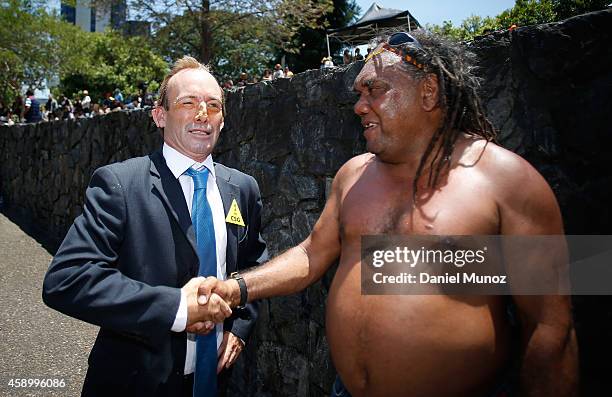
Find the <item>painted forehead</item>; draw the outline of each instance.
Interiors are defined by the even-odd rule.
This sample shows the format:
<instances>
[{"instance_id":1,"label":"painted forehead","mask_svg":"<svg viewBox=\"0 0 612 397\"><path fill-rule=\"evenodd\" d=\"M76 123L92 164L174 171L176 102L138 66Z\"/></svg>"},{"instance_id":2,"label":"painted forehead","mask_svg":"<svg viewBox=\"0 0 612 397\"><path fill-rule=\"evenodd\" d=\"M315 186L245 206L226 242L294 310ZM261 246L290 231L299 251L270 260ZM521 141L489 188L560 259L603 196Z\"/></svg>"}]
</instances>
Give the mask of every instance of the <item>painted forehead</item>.
<instances>
[{"instance_id":1,"label":"painted forehead","mask_svg":"<svg viewBox=\"0 0 612 397\"><path fill-rule=\"evenodd\" d=\"M367 87L373 81L388 81L395 80L400 77L402 70L396 66L402 62L400 57L391 52L385 51L384 52L374 57L366 63L357 77L354 82L354 88Z\"/></svg>"},{"instance_id":2,"label":"painted forehead","mask_svg":"<svg viewBox=\"0 0 612 397\"><path fill-rule=\"evenodd\" d=\"M383 48L386 43L381 43L372 50L370 54L375 54L366 64L366 65L372 62L380 64L381 63L396 63L402 61L401 56L391 51L389 51Z\"/></svg>"},{"instance_id":3,"label":"painted forehead","mask_svg":"<svg viewBox=\"0 0 612 397\"><path fill-rule=\"evenodd\" d=\"M202 69L189 68L180 71L170 79L168 86L169 96L171 100L186 96L199 96L203 94L213 98L222 99L222 91L216 79L208 72Z\"/></svg>"}]
</instances>

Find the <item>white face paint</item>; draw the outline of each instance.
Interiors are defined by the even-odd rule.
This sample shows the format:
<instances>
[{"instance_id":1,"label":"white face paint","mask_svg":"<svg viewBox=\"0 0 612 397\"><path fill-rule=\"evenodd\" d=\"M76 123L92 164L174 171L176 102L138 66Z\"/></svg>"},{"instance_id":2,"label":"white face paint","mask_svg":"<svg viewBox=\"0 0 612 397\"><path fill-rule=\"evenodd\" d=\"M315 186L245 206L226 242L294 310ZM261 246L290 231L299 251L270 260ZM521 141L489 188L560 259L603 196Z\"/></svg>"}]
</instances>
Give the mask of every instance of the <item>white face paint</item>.
<instances>
[{"instance_id":1,"label":"white face paint","mask_svg":"<svg viewBox=\"0 0 612 397\"><path fill-rule=\"evenodd\" d=\"M418 139L422 122L422 111L419 100L420 96L420 84L397 64L402 61L400 57L393 53L384 50L366 63L354 82L354 89L360 96L354 107L354 111L361 119L367 144L367 150L379 156L381 160L392 162L402 162L406 157L415 156L414 139Z\"/></svg>"},{"instance_id":2,"label":"white face paint","mask_svg":"<svg viewBox=\"0 0 612 397\"><path fill-rule=\"evenodd\" d=\"M179 72L169 80L167 94L169 105L167 110L160 108L156 109L157 114L155 118L158 127L164 128L164 142L181 153L197 161L202 162L212 152L220 134L223 124L222 102L223 98L221 89L212 74L200 69L186 69Z\"/></svg>"}]
</instances>

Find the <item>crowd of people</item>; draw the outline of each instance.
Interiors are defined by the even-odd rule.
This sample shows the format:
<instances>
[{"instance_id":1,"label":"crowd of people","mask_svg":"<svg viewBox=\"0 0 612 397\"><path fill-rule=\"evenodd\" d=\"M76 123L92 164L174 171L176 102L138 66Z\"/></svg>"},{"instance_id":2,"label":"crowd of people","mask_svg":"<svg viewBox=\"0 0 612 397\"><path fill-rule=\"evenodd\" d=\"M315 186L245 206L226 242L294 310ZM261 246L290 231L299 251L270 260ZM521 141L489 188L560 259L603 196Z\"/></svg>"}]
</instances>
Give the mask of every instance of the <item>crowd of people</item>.
<instances>
[{"instance_id":1,"label":"crowd of people","mask_svg":"<svg viewBox=\"0 0 612 397\"><path fill-rule=\"evenodd\" d=\"M225 79L222 88L227 91L228 90L232 90L238 87L243 87L248 84L252 84L257 83L261 81L270 81L275 80L281 78L291 78L295 75L290 69L288 65L284 67L280 64L276 64L274 67L274 70L269 69L265 69L260 79L258 76L249 76L249 74L245 72L240 73L238 80L235 82L231 79Z\"/></svg>"},{"instance_id":2,"label":"crowd of people","mask_svg":"<svg viewBox=\"0 0 612 397\"><path fill-rule=\"evenodd\" d=\"M145 108L154 106L156 98L153 93L148 93L145 88L135 95L124 98L123 93L117 88L112 93L108 92L98 101L93 101L86 88L71 98L65 95L59 95L57 99L50 93L46 102L36 98L32 89L28 89L24 96L18 95L10 106L0 100L0 125L12 125L18 123L33 123L41 121L51 121L89 117L126 109L134 109ZM261 76L250 76L245 72L240 73L237 81L230 79L225 79L222 88L227 91L232 90L262 81L270 81L283 78L292 78L294 74L290 67L276 64L273 69L265 69ZM334 66L330 59L330 66Z\"/></svg>"},{"instance_id":3,"label":"crowd of people","mask_svg":"<svg viewBox=\"0 0 612 397\"><path fill-rule=\"evenodd\" d=\"M342 62L341 60L342 65L347 65L353 62L357 61L361 61L365 59L361 52L360 48L355 48L354 54L350 53L349 49L344 49L342 57ZM320 69L330 68L335 66L332 56L323 57L321 61ZM367 49L366 58L370 54L371 48L368 47Z\"/></svg>"},{"instance_id":4,"label":"crowd of people","mask_svg":"<svg viewBox=\"0 0 612 397\"><path fill-rule=\"evenodd\" d=\"M33 123L41 121L51 121L89 117L109 113L113 111L151 107L154 103L153 93L148 93L144 90L126 100L120 89L115 89L113 93L107 92L101 100L93 101L87 89L84 90L71 99L64 95L59 96L59 101L50 93L46 102L41 103L34 95L34 90L28 89L23 97L18 95L11 106L7 106L0 100L0 124L11 125L18 123Z\"/></svg>"}]
</instances>

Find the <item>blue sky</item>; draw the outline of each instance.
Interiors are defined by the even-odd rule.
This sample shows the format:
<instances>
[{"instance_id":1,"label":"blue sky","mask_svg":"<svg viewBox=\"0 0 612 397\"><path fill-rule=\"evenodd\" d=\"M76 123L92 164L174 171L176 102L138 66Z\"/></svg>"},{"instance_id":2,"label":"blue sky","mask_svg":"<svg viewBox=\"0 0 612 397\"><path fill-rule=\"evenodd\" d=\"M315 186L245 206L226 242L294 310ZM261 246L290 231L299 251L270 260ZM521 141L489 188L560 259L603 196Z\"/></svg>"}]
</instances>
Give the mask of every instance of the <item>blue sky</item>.
<instances>
[{"instance_id":1,"label":"blue sky","mask_svg":"<svg viewBox=\"0 0 612 397\"><path fill-rule=\"evenodd\" d=\"M361 8L363 14L370 6L374 1L386 8L390 8L402 10L408 9L415 18L423 25L427 23L441 24L445 20L451 20L456 27L466 18L471 15L488 16L494 16L506 9L511 8L514 4L514 0L410 0L406 1L398 0L357 0L356 2ZM52 0L48 2L48 8L60 10L60 0Z\"/></svg>"},{"instance_id":2,"label":"blue sky","mask_svg":"<svg viewBox=\"0 0 612 397\"><path fill-rule=\"evenodd\" d=\"M383 7L402 10L408 10L423 26L428 23L435 24L440 24L446 20L451 20L455 26L458 26L463 20L471 15L486 16L494 16L513 6L515 2L514 0L416 0L409 1L390 0L377 0L376 2ZM361 8L363 14L375 0L357 0L356 2Z\"/></svg>"}]
</instances>

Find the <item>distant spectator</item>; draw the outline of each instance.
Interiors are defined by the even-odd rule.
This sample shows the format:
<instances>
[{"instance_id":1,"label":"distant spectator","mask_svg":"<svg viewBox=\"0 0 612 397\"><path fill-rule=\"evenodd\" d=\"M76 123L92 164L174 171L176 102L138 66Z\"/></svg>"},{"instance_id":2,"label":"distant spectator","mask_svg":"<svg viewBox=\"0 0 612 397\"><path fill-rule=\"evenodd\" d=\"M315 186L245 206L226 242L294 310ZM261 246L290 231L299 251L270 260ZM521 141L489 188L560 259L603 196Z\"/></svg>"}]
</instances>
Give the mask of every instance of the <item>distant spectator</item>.
<instances>
[{"instance_id":1,"label":"distant spectator","mask_svg":"<svg viewBox=\"0 0 612 397\"><path fill-rule=\"evenodd\" d=\"M321 62L321 69L334 67L334 64L331 57L324 57Z\"/></svg>"},{"instance_id":2,"label":"distant spectator","mask_svg":"<svg viewBox=\"0 0 612 397\"><path fill-rule=\"evenodd\" d=\"M89 115L89 114L91 110L91 98L89 95L88 90L83 90L83 98L81 101L81 106L85 115Z\"/></svg>"},{"instance_id":3,"label":"distant spectator","mask_svg":"<svg viewBox=\"0 0 612 397\"><path fill-rule=\"evenodd\" d=\"M109 107L111 110L112 111L118 111L123 109L123 105L117 98L111 97L110 96L111 103Z\"/></svg>"},{"instance_id":4,"label":"distant spectator","mask_svg":"<svg viewBox=\"0 0 612 397\"><path fill-rule=\"evenodd\" d=\"M105 92L104 94L104 98L101 104L104 107L110 107L111 103L111 100L112 96L110 92Z\"/></svg>"},{"instance_id":5,"label":"distant spectator","mask_svg":"<svg viewBox=\"0 0 612 397\"><path fill-rule=\"evenodd\" d=\"M152 107L154 103L154 100L153 93L147 92L144 97L142 101L142 107L144 108L148 107Z\"/></svg>"},{"instance_id":6,"label":"distant spectator","mask_svg":"<svg viewBox=\"0 0 612 397\"><path fill-rule=\"evenodd\" d=\"M346 65L350 64L352 62L352 58L348 49L345 49L343 53L343 64Z\"/></svg>"},{"instance_id":7,"label":"distant spectator","mask_svg":"<svg viewBox=\"0 0 612 397\"><path fill-rule=\"evenodd\" d=\"M26 93L26 98L24 108L24 118L27 123L33 123L38 122L42 120L42 116L39 101L35 98L33 90L29 89Z\"/></svg>"},{"instance_id":8,"label":"distant spectator","mask_svg":"<svg viewBox=\"0 0 612 397\"><path fill-rule=\"evenodd\" d=\"M116 88L114 91L114 96L115 100L123 104L124 100L124 98L119 88Z\"/></svg>"},{"instance_id":9,"label":"distant spectator","mask_svg":"<svg viewBox=\"0 0 612 397\"><path fill-rule=\"evenodd\" d=\"M10 109L6 106L5 106L3 101L0 101L0 123L2 123L3 124L8 122L10 113Z\"/></svg>"},{"instance_id":10,"label":"distant spectator","mask_svg":"<svg viewBox=\"0 0 612 397\"><path fill-rule=\"evenodd\" d=\"M284 69L285 78L290 78L294 76L294 73L290 70L288 66L287 65Z\"/></svg>"},{"instance_id":11,"label":"distant spectator","mask_svg":"<svg viewBox=\"0 0 612 397\"><path fill-rule=\"evenodd\" d=\"M101 109L100 105L98 103L94 103L96 104L93 104L91 114L92 117L96 115L101 115L105 113L101 110Z\"/></svg>"},{"instance_id":12,"label":"distant spectator","mask_svg":"<svg viewBox=\"0 0 612 397\"><path fill-rule=\"evenodd\" d=\"M223 86L224 89L229 90L233 89L234 85L233 80L229 79L227 80L226 80Z\"/></svg>"},{"instance_id":13,"label":"distant spectator","mask_svg":"<svg viewBox=\"0 0 612 397\"><path fill-rule=\"evenodd\" d=\"M372 50L369 46L367 49L366 58L369 56Z\"/></svg>"},{"instance_id":14,"label":"distant spectator","mask_svg":"<svg viewBox=\"0 0 612 397\"><path fill-rule=\"evenodd\" d=\"M12 114L17 118L16 122L20 122L23 120L24 112L24 103L23 99L21 95L18 95L15 99L13 103L12 110Z\"/></svg>"},{"instance_id":15,"label":"distant spectator","mask_svg":"<svg viewBox=\"0 0 612 397\"><path fill-rule=\"evenodd\" d=\"M262 81L268 81L272 80L272 74L271 70L267 69L265 69L262 77Z\"/></svg>"},{"instance_id":16,"label":"distant spectator","mask_svg":"<svg viewBox=\"0 0 612 397\"><path fill-rule=\"evenodd\" d=\"M272 76L273 79L284 78L284 73L280 64L276 64L274 68L275 70Z\"/></svg>"},{"instance_id":17,"label":"distant spectator","mask_svg":"<svg viewBox=\"0 0 612 397\"><path fill-rule=\"evenodd\" d=\"M84 113L81 101L78 97L74 102L73 105L74 105L73 109L73 113L76 118L79 118L84 117Z\"/></svg>"},{"instance_id":18,"label":"distant spectator","mask_svg":"<svg viewBox=\"0 0 612 397\"><path fill-rule=\"evenodd\" d=\"M360 61L358 60L362 60L364 59L363 55L360 54L360 50L361 49L357 48L355 50L355 60Z\"/></svg>"},{"instance_id":19,"label":"distant spectator","mask_svg":"<svg viewBox=\"0 0 612 397\"><path fill-rule=\"evenodd\" d=\"M49 94L48 99L45 106L47 113L47 119L50 121L54 120L54 118L58 110L59 105L58 104L57 100L55 98L54 99L52 94Z\"/></svg>"},{"instance_id":20,"label":"distant spectator","mask_svg":"<svg viewBox=\"0 0 612 397\"><path fill-rule=\"evenodd\" d=\"M3 120L0 118L1 123L5 123L6 125L10 126L15 124L14 117L16 117L17 116L13 115L11 110L9 109L5 118L5 120Z\"/></svg>"},{"instance_id":21,"label":"distant spectator","mask_svg":"<svg viewBox=\"0 0 612 397\"><path fill-rule=\"evenodd\" d=\"M73 105L71 101L64 94L60 102L61 116L62 119L74 119L73 110Z\"/></svg>"},{"instance_id":22,"label":"distant spectator","mask_svg":"<svg viewBox=\"0 0 612 397\"><path fill-rule=\"evenodd\" d=\"M127 106L127 108L132 109L140 109L141 107L142 99L140 96L136 95L135 94L132 98L132 100Z\"/></svg>"},{"instance_id":23,"label":"distant spectator","mask_svg":"<svg viewBox=\"0 0 612 397\"><path fill-rule=\"evenodd\" d=\"M240 74L238 82L237 81L236 86L241 87L246 86L246 85L248 82L248 77L247 73L244 72L240 73Z\"/></svg>"}]
</instances>

